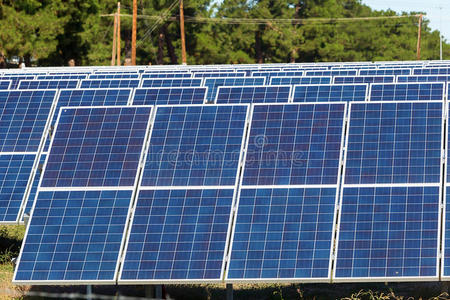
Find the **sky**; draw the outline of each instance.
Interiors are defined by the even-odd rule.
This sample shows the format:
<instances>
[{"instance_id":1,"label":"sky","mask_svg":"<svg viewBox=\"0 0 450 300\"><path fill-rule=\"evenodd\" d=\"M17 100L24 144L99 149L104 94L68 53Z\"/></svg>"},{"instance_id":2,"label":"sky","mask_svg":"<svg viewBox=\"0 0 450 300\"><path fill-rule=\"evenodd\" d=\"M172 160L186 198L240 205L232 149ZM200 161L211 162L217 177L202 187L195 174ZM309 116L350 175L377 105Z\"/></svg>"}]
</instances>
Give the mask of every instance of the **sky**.
<instances>
[{"instance_id":1,"label":"sky","mask_svg":"<svg viewBox=\"0 0 450 300\"><path fill-rule=\"evenodd\" d=\"M450 0L362 0L362 3L367 5L376 10L383 10L390 9L399 13L403 11L409 12L413 11L416 12L418 11L426 13L426 17L430 22L430 26L432 30L440 30L447 41L450 41Z\"/></svg>"}]
</instances>

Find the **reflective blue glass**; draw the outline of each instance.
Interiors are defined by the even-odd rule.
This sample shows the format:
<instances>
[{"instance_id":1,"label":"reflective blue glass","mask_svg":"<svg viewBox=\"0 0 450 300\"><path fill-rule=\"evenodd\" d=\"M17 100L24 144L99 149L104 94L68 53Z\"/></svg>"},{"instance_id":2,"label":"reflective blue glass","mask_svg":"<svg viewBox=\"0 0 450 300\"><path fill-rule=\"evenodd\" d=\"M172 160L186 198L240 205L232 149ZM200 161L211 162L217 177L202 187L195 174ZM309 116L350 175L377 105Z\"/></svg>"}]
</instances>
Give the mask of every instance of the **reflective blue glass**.
<instances>
[{"instance_id":1,"label":"reflective blue glass","mask_svg":"<svg viewBox=\"0 0 450 300\"><path fill-rule=\"evenodd\" d=\"M331 82L331 77L325 77L327 76L319 77L321 76L300 77L278 77L274 76L270 78L270 85L288 85L309 84L330 84Z\"/></svg>"},{"instance_id":2,"label":"reflective blue glass","mask_svg":"<svg viewBox=\"0 0 450 300\"><path fill-rule=\"evenodd\" d=\"M294 87L293 98L293 102L320 102L343 101L365 101L367 93L367 85L363 84L347 85L336 85L299 85Z\"/></svg>"},{"instance_id":3,"label":"reflective blue glass","mask_svg":"<svg viewBox=\"0 0 450 300\"><path fill-rule=\"evenodd\" d=\"M224 103L229 103L227 104L236 103L286 103L289 101L291 86L248 86L244 87L219 87L217 94L216 102L217 104Z\"/></svg>"},{"instance_id":4,"label":"reflective blue glass","mask_svg":"<svg viewBox=\"0 0 450 300\"><path fill-rule=\"evenodd\" d=\"M198 72L200 73L195 73L193 74L195 78L217 77L243 77L245 76L245 72Z\"/></svg>"},{"instance_id":5,"label":"reflective blue glass","mask_svg":"<svg viewBox=\"0 0 450 300\"><path fill-rule=\"evenodd\" d=\"M0 90L7 90L9 89L11 84L11 80L0 80Z\"/></svg>"},{"instance_id":6,"label":"reflective blue glass","mask_svg":"<svg viewBox=\"0 0 450 300\"><path fill-rule=\"evenodd\" d=\"M54 89L73 88L77 88L79 81L77 80L21 80L19 84L18 89Z\"/></svg>"},{"instance_id":7,"label":"reflective blue glass","mask_svg":"<svg viewBox=\"0 0 450 300\"><path fill-rule=\"evenodd\" d=\"M444 96L444 83L399 83L395 84L372 84L370 94L369 101L400 101L404 100L408 101L415 100L443 100Z\"/></svg>"},{"instance_id":8,"label":"reflective blue glass","mask_svg":"<svg viewBox=\"0 0 450 300\"><path fill-rule=\"evenodd\" d=\"M61 80L86 79L88 75L86 74L75 74L67 73L69 74L50 75L40 75L35 78L38 80Z\"/></svg>"},{"instance_id":9,"label":"reflective blue glass","mask_svg":"<svg viewBox=\"0 0 450 300\"><path fill-rule=\"evenodd\" d=\"M365 83L393 83L395 80L395 76L338 76L334 77L334 84L346 84Z\"/></svg>"},{"instance_id":10,"label":"reflective blue glass","mask_svg":"<svg viewBox=\"0 0 450 300\"><path fill-rule=\"evenodd\" d=\"M450 68L443 68L437 67L435 68L427 68L413 69L413 75L450 75Z\"/></svg>"},{"instance_id":11,"label":"reflective blue glass","mask_svg":"<svg viewBox=\"0 0 450 300\"><path fill-rule=\"evenodd\" d=\"M204 86L208 87L208 91L207 98L208 101L214 101L217 93L218 87L223 86L245 86L260 85L264 85L265 81L265 77L230 77L226 78L205 78Z\"/></svg>"},{"instance_id":12,"label":"reflective blue glass","mask_svg":"<svg viewBox=\"0 0 450 300\"><path fill-rule=\"evenodd\" d=\"M359 75L363 76L368 75L373 75L371 76L378 75L410 75L411 73L411 69L399 68L387 68L389 69L385 69L365 70L361 70L359 71Z\"/></svg>"},{"instance_id":13,"label":"reflective blue glass","mask_svg":"<svg viewBox=\"0 0 450 300\"><path fill-rule=\"evenodd\" d=\"M305 76L356 76L357 74L357 70L331 70L327 71L317 70L312 70L310 71L306 71Z\"/></svg>"},{"instance_id":14,"label":"reflective blue glass","mask_svg":"<svg viewBox=\"0 0 450 300\"><path fill-rule=\"evenodd\" d=\"M0 80L11 80L10 90L11 89L17 89L18 86L21 80L31 80L35 79L35 76L31 75L15 76L10 76L4 75L6 76L0 76Z\"/></svg>"},{"instance_id":15,"label":"reflective blue glass","mask_svg":"<svg viewBox=\"0 0 450 300\"><path fill-rule=\"evenodd\" d=\"M450 75L440 75L442 76L436 75L414 75L410 76L398 76L397 78L397 82L401 83L402 82L446 82L450 81Z\"/></svg>"},{"instance_id":16,"label":"reflective blue glass","mask_svg":"<svg viewBox=\"0 0 450 300\"><path fill-rule=\"evenodd\" d=\"M206 87L172 87L168 88L144 88L136 89L134 95L133 101L133 105L165 105L188 104L203 104L205 101L206 91Z\"/></svg>"},{"instance_id":17,"label":"reflective blue glass","mask_svg":"<svg viewBox=\"0 0 450 300\"><path fill-rule=\"evenodd\" d=\"M43 170L43 168L47 154L41 154L39 161L39 166L38 164L37 169L33 179L31 189L25 204L24 213L31 215L31 212L34 201L35 200L38 187Z\"/></svg>"},{"instance_id":18,"label":"reflective blue glass","mask_svg":"<svg viewBox=\"0 0 450 300\"><path fill-rule=\"evenodd\" d=\"M88 79L138 79L140 75L136 73L118 73L116 74L93 74L89 75Z\"/></svg>"},{"instance_id":19,"label":"reflective blue glass","mask_svg":"<svg viewBox=\"0 0 450 300\"><path fill-rule=\"evenodd\" d=\"M140 80L138 79L101 79L95 80L87 79L81 81L81 85L80 88L136 88L139 86Z\"/></svg>"},{"instance_id":20,"label":"reflective blue glass","mask_svg":"<svg viewBox=\"0 0 450 300\"><path fill-rule=\"evenodd\" d=\"M141 76L142 79L151 78L191 78L193 74L189 73L143 73Z\"/></svg>"},{"instance_id":21,"label":"reflective blue glass","mask_svg":"<svg viewBox=\"0 0 450 300\"><path fill-rule=\"evenodd\" d=\"M143 79L141 88L152 87L198 87L202 85L202 79L200 78L195 79L191 78L172 78L162 79L156 78L158 79Z\"/></svg>"}]
</instances>

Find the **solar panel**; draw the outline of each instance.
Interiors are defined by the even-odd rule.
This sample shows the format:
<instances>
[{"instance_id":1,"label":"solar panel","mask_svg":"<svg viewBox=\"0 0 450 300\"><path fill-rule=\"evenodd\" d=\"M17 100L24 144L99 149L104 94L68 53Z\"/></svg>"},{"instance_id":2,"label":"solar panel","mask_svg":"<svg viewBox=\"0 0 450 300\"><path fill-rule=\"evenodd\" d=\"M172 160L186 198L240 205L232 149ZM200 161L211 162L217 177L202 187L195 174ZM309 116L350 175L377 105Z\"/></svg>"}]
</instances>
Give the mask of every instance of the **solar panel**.
<instances>
[{"instance_id":1,"label":"solar panel","mask_svg":"<svg viewBox=\"0 0 450 300\"><path fill-rule=\"evenodd\" d=\"M0 80L0 90L7 90L9 89L12 82L11 80Z\"/></svg>"},{"instance_id":2,"label":"solar panel","mask_svg":"<svg viewBox=\"0 0 450 300\"><path fill-rule=\"evenodd\" d=\"M415 100L444 100L444 83L394 83L392 84L372 84L371 86L369 100L372 101L393 101L408 100L406 101Z\"/></svg>"},{"instance_id":3,"label":"solar panel","mask_svg":"<svg viewBox=\"0 0 450 300\"><path fill-rule=\"evenodd\" d=\"M412 75L410 76L397 76L397 82L401 83L402 82L446 82L450 81L450 75L440 75L442 76L436 75Z\"/></svg>"},{"instance_id":4,"label":"solar panel","mask_svg":"<svg viewBox=\"0 0 450 300\"><path fill-rule=\"evenodd\" d=\"M88 79L93 79L91 80L98 79L137 79L141 76L139 74L135 73L116 73L114 74L93 74L89 75Z\"/></svg>"},{"instance_id":5,"label":"solar panel","mask_svg":"<svg viewBox=\"0 0 450 300\"><path fill-rule=\"evenodd\" d=\"M73 88L77 88L79 83L79 80L21 80L18 86L18 89L52 89Z\"/></svg>"},{"instance_id":6,"label":"solar panel","mask_svg":"<svg viewBox=\"0 0 450 300\"><path fill-rule=\"evenodd\" d=\"M18 221L18 217L23 200L24 200L30 176L36 156L36 154L0 154L0 223L15 223Z\"/></svg>"},{"instance_id":7,"label":"solar panel","mask_svg":"<svg viewBox=\"0 0 450 300\"><path fill-rule=\"evenodd\" d=\"M43 170L43 168L47 154L41 154L39 160L39 162L35 169L36 172L32 173L33 179L31 184L30 191L25 202L22 206L24 206L24 210L22 216L22 221L25 214L29 215L30 216L34 201L36 197L38 187Z\"/></svg>"},{"instance_id":8,"label":"solar panel","mask_svg":"<svg viewBox=\"0 0 450 300\"><path fill-rule=\"evenodd\" d=\"M226 87L222 86L218 88L216 99L216 103L261 103L266 103L289 102L291 86L253 86L231 87Z\"/></svg>"},{"instance_id":9,"label":"solar panel","mask_svg":"<svg viewBox=\"0 0 450 300\"><path fill-rule=\"evenodd\" d=\"M190 71L188 70L170 70L166 68L159 70L153 68L151 69L144 70L144 76L147 73L168 73L166 74L173 73L189 73L190 75Z\"/></svg>"},{"instance_id":10,"label":"solar panel","mask_svg":"<svg viewBox=\"0 0 450 300\"><path fill-rule=\"evenodd\" d=\"M341 146L343 138L344 119L346 108L345 103L332 103L322 104L307 103L301 104L254 105L249 135L242 186L255 185L288 185L337 184L340 161Z\"/></svg>"},{"instance_id":11,"label":"solar panel","mask_svg":"<svg viewBox=\"0 0 450 300\"><path fill-rule=\"evenodd\" d=\"M223 86L242 86L265 85L265 77L228 77L226 78L205 78L204 84L208 89L207 100L211 102L215 100L218 88L218 87Z\"/></svg>"},{"instance_id":12,"label":"solar panel","mask_svg":"<svg viewBox=\"0 0 450 300\"><path fill-rule=\"evenodd\" d=\"M196 78L215 77L243 77L245 76L245 72L232 72L228 73L224 72L205 72L203 73L195 73L194 76Z\"/></svg>"},{"instance_id":13,"label":"solar panel","mask_svg":"<svg viewBox=\"0 0 450 300\"><path fill-rule=\"evenodd\" d=\"M234 186L237 181L237 172L239 164L248 111L248 105L194 105L192 106L163 106L157 107L155 119L153 123L149 149L147 150L146 161L142 177L141 186L157 186L161 187L186 186Z\"/></svg>"},{"instance_id":14,"label":"solar panel","mask_svg":"<svg viewBox=\"0 0 450 300\"><path fill-rule=\"evenodd\" d=\"M167 79L146 79L142 80L141 85L142 88L153 87L192 87L201 86L202 84L202 79L182 78L181 79L177 78L169 78Z\"/></svg>"},{"instance_id":15,"label":"solar panel","mask_svg":"<svg viewBox=\"0 0 450 300\"><path fill-rule=\"evenodd\" d=\"M41 75L37 76L36 80L65 80L82 79L86 79L88 75L86 74L63 74L65 75L60 74L58 75Z\"/></svg>"},{"instance_id":16,"label":"solar panel","mask_svg":"<svg viewBox=\"0 0 450 300\"><path fill-rule=\"evenodd\" d=\"M171 87L169 88L146 88L136 89L134 95L133 101L133 105L163 105L186 104L202 104L205 102L205 98L207 91L207 87Z\"/></svg>"},{"instance_id":17,"label":"solar panel","mask_svg":"<svg viewBox=\"0 0 450 300\"><path fill-rule=\"evenodd\" d=\"M407 186L397 187L381 186L375 187L344 187L341 209L340 225L335 272L335 281L354 280L386 281L390 279L417 280L426 280L426 277L437 279L439 240L439 214L440 190L439 186Z\"/></svg>"},{"instance_id":18,"label":"solar panel","mask_svg":"<svg viewBox=\"0 0 450 300\"><path fill-rule=\"evenodd\" d=\"M52 107L54 99L56 94L56 90L19 90L15 91L0 91L0 152L38 152Z\"/></svg>"},{"instance_id":19,"label":"solar panel","mask_svg":"<svg viewBox=\"0 0 450 300\"><path fill-rule=\"evenodd\" d=\"M395 76L335 76L334 79L333 83L336 84L346 84L365 83L391 83L395 82Z\"/></svg>"},{"instance_id":20,"label":"solar panel","mask_svg":"<svg viewBox=\"0 0 450 300\"><path fill-rule=\"evenodd\" d=\"M118 268L119 255L122 245L132 197L132 190L83 191L75 190L40 191L38 195L15 272L13 282L18 283L35 283L54 284L61 282L78 284L95 282L114 284Z\"/></svg>"},{"instance_id":21,"label":"solar panel","mask_svg":"<svg viewBox=\"0 0 450 300\"><path fill-rule=\"evenodd\" d=\"M226 278L228 282L247 280L251 282L262 280L276 281L280 280L329 281L330 275L332 241L335 215L336 188L265 188L242 188L240 192L238 211L233 237L230 260Z\"/></svg>"},{"instance_id":22,"label":"solar panel","mask_svg":"<svg viewBox=\"0 0 450 300\"><path fill-rule=\"evenodd\" d=\"M262 71L256 72L252 72L252 76L257 77L265 77L268 83L269 81L270 83L270 78L273 76L277 76L294 77L298 77L303 76L304 72L302 71L296 70L298 71L284 71L272 72Z\"/></svg>"},{"instance_id":23,"label":"solar panel","mask_svg":"<svg viewBox=\"0 0 450 300\"><path fill-rule=\"evenodd\" d=\"M342 101L365 101L367 93L368 88L368 84L350 84L346 85L342 84L340 85L332 84L330 85L300 85L294 86L293 98L293 102L319 102Z\"/></svg>"},{"instance_id":24,"label":"solar panel","mask_svg":"<svg viewBox=\"0 0 450 300\"><path fill-rule=\"evenodd\" d=\"M141 76L142 79L151 78L191 78L193 74L189 73L143 73Z\"/></svg>"},{"instance_id":25,"label":"solar panel","mask_svg":"<svg viewBox=\"0 0 450 300\"><path fill-rule=\"evenodd\" d=\"M32 75L23 75L21 76L2 76L1 75L0 80L11 80L10 90L11 89L16 89L18 86L21 80L34 80L36 76Z\"/></svg>"},{"instance_id":26,"label":"solar panel","mask_svg":"<svg viewBox=\"0 0 450 300\"><path fill-rule=\"evenodd\" d=\"M370 103L350 103L347 151L345 166L345 184L390 184L423 183L439 183L441 172L441 154L443 126L443 102L374 102Z\"/></svg>"},{"instance_id":27,"label":"solar panel","mask_svg":"<svg viewBox=\"0 0 450 300\"><path fill-rule=\"evenodd\" d=\"M296 77L286 76L288 77L280 76L272 76L270 79L270 85L288 85L309 84L330 84L331 82L331 77L329 76L325 76L321 77L317 76L303 77Z\"/></svg>"},{"instance_id":28,"label":"solar panel","mask_svg":"<svg viewBox=\"0 0 450 300\"><path fill-rule=\"evenodd\" d=\"M140 80L138 79L105 79L93 80L87 79L81 81L81 85L80 88L136 88L140 85Z\"/></svg>"},{"instance_id":29,"label":"solar panel","mask_svg":"<svg viewBox=\"0 0 450 300\"><path fill-rule=\"evenodd\" d=\"M356 76L357 74L357 70L337 70L333 71L333 70L328 71L312 70L310 71L306 71L305 76Z\"/></svg>"},{"instance_id":30,"label":"solar panel","mask_svg":"<svg viewBox=\"0 0 450 300\"><path fill-rule=\"evenodd\" d=\"M359 75L362 76L368 75L372 76L381 75L410 75L411 73L411 69L393 68L387 68L389 69L363 70L359 70Z\"/></svg>"},{"instance_id":31,"label":"solar panel","mask_svg":"<svg viewBox=\"0 0 450 300\"><path fill-rule=\"evenodd\" d=\"M141 106L137 107L111 106L112 107L62 108L52 142L40 187L130 187L135 185L137 171L150 118L151 107Z\"/></svg>"},{"instance_id":32,"label":"solar panel","mask_svg":"<svg viewBox=\"0 0 450 300\"><path fill-rule=\"evenodd\" d=\"M139 190L136 207L119 282L123 283L141 281L171 282L191 280L204 282L222 280L224 267L224 258L227 247L227 240L230 229L230 214L233 201L234 189L191 189L161 190Z\"/></svg>"},{"instance_id":33,"label":"solar panel","mask_svg":"<svg viewBox=\"0 0 450 300\"><path fill-rule=\"evenodd\" d=\"M450 68L441 68L435 67L437 68L427 68L413 69L413 75L450 75Z\"/></svg>"}]
</instances>

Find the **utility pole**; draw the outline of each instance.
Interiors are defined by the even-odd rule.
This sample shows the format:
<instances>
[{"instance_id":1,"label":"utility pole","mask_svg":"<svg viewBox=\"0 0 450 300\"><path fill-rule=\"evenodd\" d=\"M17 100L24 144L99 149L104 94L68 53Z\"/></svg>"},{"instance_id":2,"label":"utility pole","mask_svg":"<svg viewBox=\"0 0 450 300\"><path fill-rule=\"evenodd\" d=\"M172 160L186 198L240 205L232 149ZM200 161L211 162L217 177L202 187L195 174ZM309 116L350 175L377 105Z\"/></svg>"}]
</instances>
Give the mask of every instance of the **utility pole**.
<instances>
[{"instance_id":1,"label":"utility pole","mask_svg":"<svg viewBox=\"0 0 450 300\"><path fill-rule=\"evenodd\" d=\"M180 25L181 37L182 63L184 65L186 65L186 50L185 41L184 22L184 17L183 0L180 0Z\"/></svg>"},{"instance_id":2,"label":"utility pole","mask_svg":"<svg viewBox=\"0 0 450 300\"><path fill-rule=\"evenodd\" d=\"M421 13L419 16L418 33L417 50L417 60L420 60L421 56L421 34L422 20L423 16Z\"/></svg>"},{"instance_id":3,"label":"utility pole","mask_svg":"<svg viewBox=\"0 0 450 300\"><path fill-rule=\"evenodd\" d=\"M111 62L111 66L113 66L115 65L116 57L116 48L117 44L116 40L117 32L117 14L114 14L114 22L113 39L112 55Z\"/></svg>"},{"instance_id":4,"label":"utility pole","mask_svg":"<svg viewBox=\"0 0 450 300\"><path fill-rule=\"evenodd\" d=\"M442 42L442 37L443 39L442 32L442 6L439 7L440 11L440 27L439 31L440 37L440 60L443 60L443 54L442 49L443 51L442 45L443 47Z\"/></svg>"},{"instance_id":5,"label":"utility pole","mask_svg":"<svg viewBox=\"0 0 450 300\"><path fill-rule=\"evenodd\" d=\"M132 65L136 65L136 42L137 18L137 0L133 0L133 13L132 32L132 44L131 59L131 63Z\"/></svg>"},{"instance_id":6,"label":"utility pole","mask_svg":"<svg viewBox=\"0 0 450 300\"><path fill-rule=\"evenodd\" d=\"M120 2L118 2L117 7L117 65L120 66L121 64L120 59L121 51L120 46L121 42L120 37Z\"/></svg>"}]
</instances>

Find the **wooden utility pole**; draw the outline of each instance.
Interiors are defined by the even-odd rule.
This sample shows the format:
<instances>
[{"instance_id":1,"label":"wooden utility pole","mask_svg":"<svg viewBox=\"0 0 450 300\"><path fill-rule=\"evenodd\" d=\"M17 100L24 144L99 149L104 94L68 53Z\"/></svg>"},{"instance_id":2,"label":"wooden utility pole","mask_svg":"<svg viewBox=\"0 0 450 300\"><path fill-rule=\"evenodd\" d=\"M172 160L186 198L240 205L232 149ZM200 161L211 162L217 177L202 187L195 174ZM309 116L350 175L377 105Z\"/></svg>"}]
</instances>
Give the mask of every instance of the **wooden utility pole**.
<instances>
[{"instance_id":1,"label":"wooden utility pole","mask_svg":"<svg viewBox=\"0 0 450 300\"><path fill-rule=\"evenodd\" d=\"M132 65L136 65L136 42L137 18L137 0L133 0L133 13L132 32L132 40L131 59L131 63Z\"/></svg>"},{"instance_id":2,"label":"wooden utility pole","mask_svg":"<svg viewBox=\"0 0 450 300\"><path fill-rule=\"evenodd\" d=\"M186 65L186 50L185 41L184 22L184 17L183 0L180 0L180 25L181 37L182 63L184 65Z\"/></svg>"},{"instance_id":3,"label":"wooden utility pole","mask_svg":"<svg viewBox=\"0 0 450 300\"><path fill-rule=\"evenodd\" d=\"M114 22L113 39L112 55L111 62L111 66L113 66L115 65L116 57L116 48L117 44L116 40L117 32L117 14L114 14Z\"/></svg>"},{"instance_id":4,"label":"wooden utility pole","mask_svg":"<svg viewBox=\"0 0 450 300\"><path fill-rule=\"evenodd\" d=\"M422 20L423 16L421 13L419 16L418 33L417 50L417 60L420 60L421 58L421 34Z\"/></svg>"},{"instance_id":5,"label":"wooden utility pole","mask_svg":"<svg viewBox=\"0 0 450 300\"><path fill-rule=\"evenodd\" d=\"M120 66L121 64L120 60L121 52L120 46L121 42L120 35L120 2L118 2L117 7L117 65Z\"/></svg>"}]
</instances>

